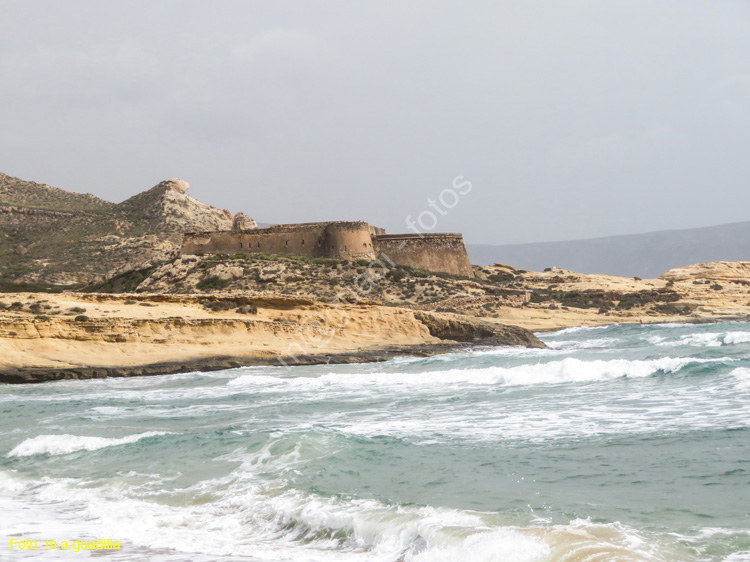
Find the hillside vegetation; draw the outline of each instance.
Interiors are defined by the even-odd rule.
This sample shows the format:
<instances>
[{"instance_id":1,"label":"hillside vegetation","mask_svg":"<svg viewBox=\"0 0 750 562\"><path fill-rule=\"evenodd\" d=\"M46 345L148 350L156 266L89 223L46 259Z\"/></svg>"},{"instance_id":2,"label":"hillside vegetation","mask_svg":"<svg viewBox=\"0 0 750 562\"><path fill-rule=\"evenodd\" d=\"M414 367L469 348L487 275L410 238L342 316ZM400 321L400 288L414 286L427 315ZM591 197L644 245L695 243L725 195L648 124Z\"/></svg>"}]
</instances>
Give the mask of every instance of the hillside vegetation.
<instances>
[{"instance_id":1,"label":"hillside vegetation","mask_svg":"<svg viewBox=\"0 0 750 562\"><path fill-rule=\"evenodd\" d=\"M52 187L48 185L23 180L0 173L0 206L10 206L31 209L41 209L55 211L65 211L110 212L117 208L115 204L98 198L90 194L81 194L69 192L62 189Z\"/></svg>"},{"instance_id":2,"label":"hillside vegetation","mask_svg":"<svg viewBox=\"0 0 750 562\"><path fill-rule=\"evenodd\" d=\"M82 195L0 174L0 282L64 285L81 285L105 278L126 270L145 267L172 257L180 246L183 232L206 230L228 230L232 228L232 213L202 203L186 194L188 183L178 179L167 180L117 205L90 195Z\"/></svg>"},{"instance_id":3,"label":"hillside vegetation","mask_svg":"<svg viewBox=\"0 0 750 562\"><path fill-rule=\"evenodd\" d=\"M94 292L203 295L207 307L219 311L233 308L237 297L266 297L274 295L305 298L325 302L368 302L427 311L452 313L519 325L533 329L639 321L692 320L725 316L746 316L750 310L750 289L745 270L750 264L712 264L666 273L663 279L646 279L588 275L552 268L542 272L526 271L498 264L482 268L476 267L474 277L461 277L405 267L384 270L382 262L354 261L288 255L237 254L233 255L183 256L146 269L127 272L86 290Z\"/></svg>"}]
</instances>

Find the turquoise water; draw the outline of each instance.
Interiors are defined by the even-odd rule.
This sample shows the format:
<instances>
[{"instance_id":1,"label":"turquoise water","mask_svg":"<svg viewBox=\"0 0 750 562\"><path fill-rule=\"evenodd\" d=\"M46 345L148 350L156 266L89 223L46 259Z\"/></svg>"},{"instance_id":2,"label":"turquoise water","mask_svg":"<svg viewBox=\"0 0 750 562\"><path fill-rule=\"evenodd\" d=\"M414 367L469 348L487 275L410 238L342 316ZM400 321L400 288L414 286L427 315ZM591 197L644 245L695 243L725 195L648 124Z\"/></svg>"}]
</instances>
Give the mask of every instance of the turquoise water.
<instances>
[{"instance_id":1,"label":"turquoise water","mask_svg":"<svg viewBox=\"0 0 750 562\"><path fill-rule=\"evenodd\" d=\"M127 561L577 561L750 561L750 324L726 323L695 326L616 326L574 329L540 335L551 350L493 349L377 364L286 368L264 367L146 378L59 382L32 386L0 386L0 526L3 536L0 560L71 560L96 556ZM8 550L8 537L58 541L116 539L122 544L119 551Z\"/></svg>"}]
</instances>

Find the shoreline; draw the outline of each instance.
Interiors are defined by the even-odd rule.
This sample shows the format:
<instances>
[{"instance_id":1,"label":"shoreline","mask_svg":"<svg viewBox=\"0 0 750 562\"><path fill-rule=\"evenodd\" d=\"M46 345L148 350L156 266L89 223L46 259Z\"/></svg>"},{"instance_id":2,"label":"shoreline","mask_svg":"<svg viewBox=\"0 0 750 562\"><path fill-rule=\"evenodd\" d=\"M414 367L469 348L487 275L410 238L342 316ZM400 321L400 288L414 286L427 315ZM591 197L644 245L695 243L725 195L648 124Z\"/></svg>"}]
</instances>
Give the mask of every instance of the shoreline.
<instances>
[{"instance_id":1,"label":"shoreline","mask_svg":"<svg viewBox=\"0 0 750 562\"><path fill-rule=\"evenodd\" d=\"M385 361L398 357L427 357L447 353L465 351L484 346L456 343L443 343L408 346L392 346L340 353L326 353L302 356L296 361L285 366L279 362L279 358L222 356L176 362L169 362L127 367L32 368L6 369L0 370L0 384L35 384L65 380L82 380L167 375L201 371L208 372L256 366L276 366L282 368L326 364L372 363Z\"/></svg>"},{"instance_id":2,"label":"shoreline","mask_svg":"<svg viewBox=\"0 0 750 562\"><path fill-rule=\"evenodd\" d=\"M403 345L391 345L340 352L319 353L303 355L285 364L281 362L279 356L214 356L191 359L126 366L37 367L0 368L0 384L36 384L67 380L84 380L166 375L200 372L210 372L256 366L274 366L282 368L327 364L335 365L356 363L360 364L381 362L400 357L427 357L448 353L467 352L494 346L487 343L455 342ZM594 328L630 324L645 325L678 324L688 325L715 324L726 322L750 322L750 316L731 316L724 318L699 318L664 320L649 322L616 322L591 326L572 325L567 327L538 330L534 333L551 333L570 328ZM495 344L494 347L509 347Z\"/></svg>"},{"instance_id":3,"label":"shoreline","mask_svg":"<svg viewBox=\"0 0 750 562\"><path fill-rule=\"evenodd\" d=\"M750 322L750 291L746 277L734 264L721 262L694 266L666 273L667 278L647 280L581 274L555 269L543 272L523 272L523 291L517 269L511 286L516 286L511 299L499 288L463 280L457 297L421 305L353 299L327 302L305 294L252 293L231 291L203 293L9 293L0 295L0 383L17 384L61 380L152 375L227 369L245 366L333 364L380 361L401 356L426 356L485 346L547 347L535 335L576 327L591 327L621 324L696 324L726 322ZM512 274L496 265L497 276Z\"/></svg>"},{"instance_id":4,"label":"shoreline","mask_svg":"<svg viewBox=\"0 0 750 562\"><path fill-rule=\"evenodd\" d=\"M253 308L253 313L207 310L196 296L152 295L46 295L16 294L17 302L27 301L25 308L0 311L0 383L20 384L60 380L153 375L265 365L332 364L381 361L400 356L427 356L479 345L500 345L544 348L544 344L527 329L469 317L368 304L342 304L335 312L344 320L334 320L328 305L308 299L243 297L243 305ZM44 316L29 311L29 301L36 310L39 302L60 313Z\"/></svg>"}]
</instances>

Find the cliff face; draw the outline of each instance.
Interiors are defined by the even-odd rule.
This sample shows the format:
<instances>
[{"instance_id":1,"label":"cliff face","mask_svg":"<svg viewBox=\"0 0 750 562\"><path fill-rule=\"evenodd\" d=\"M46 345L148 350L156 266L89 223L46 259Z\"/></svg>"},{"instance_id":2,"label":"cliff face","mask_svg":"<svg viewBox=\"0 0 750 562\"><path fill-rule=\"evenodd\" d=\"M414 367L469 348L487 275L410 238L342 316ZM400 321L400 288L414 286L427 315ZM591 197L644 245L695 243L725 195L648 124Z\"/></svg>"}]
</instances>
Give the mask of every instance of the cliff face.
<instances>
[{"instance_id":1,"label":"cliff face","mask_svg":"<svg viewBox=\"0 0 750 562\"><path fill-rule=\"evenodd\" d=\"M405 354L428 354L466 348L465 343L544 347L532 334L522 329L498 325L488 326L468 318L366 304L338 306L333 318L329 305L308 299L289 297L252 297L229 295L208 299L190 295L134 295L60 294L40 295L17 293L13 304L0 303L0 383L40 382L46 380L155 374L203 369L215 369L257 364L284 365L337 362L374 361ZM228 307L215 307L211 304L232 304Z\"/></svg>"},{"instance_id":2,"label":"cliff face","mask_svg":"<svg viewBox=\"0 0 750 562\"><path fill-rule=\"evenodd\" d=\"M82 195L0 174L0 281L60 284L83 284L130 269L144 268L157 261L168 259L178 248L184 232L200 230L232 230L232 213L202 203L186 194L189 185L181 179L169 179L119 204L111 203L87 194Z\"/></svg>"}]
</instances>

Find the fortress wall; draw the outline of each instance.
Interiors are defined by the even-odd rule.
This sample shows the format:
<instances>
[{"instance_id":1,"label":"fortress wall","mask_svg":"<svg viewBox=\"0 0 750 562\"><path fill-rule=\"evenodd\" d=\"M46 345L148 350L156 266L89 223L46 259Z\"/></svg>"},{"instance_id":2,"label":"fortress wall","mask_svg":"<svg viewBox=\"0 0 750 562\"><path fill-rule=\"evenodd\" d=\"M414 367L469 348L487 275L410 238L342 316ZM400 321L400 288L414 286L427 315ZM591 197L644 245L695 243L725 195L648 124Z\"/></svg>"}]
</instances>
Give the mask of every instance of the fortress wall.
<instances>
[{"instance_id":1,"label":"fortress wall","mask_svg":"<svg viewBox=\"0 0 750 562\"><path fill-rule=\"evenodd\" d=\"M221 253L225 254L248 253L290 254L351 260L362 259L373 259L381 254L397 264L439 272L469 276L473 273L461 234L415 234L385 235L383 230L363 222L331 222L288 225L275 225L270 228L235 232L223 231L185 234L181 253L185 255Z\"/></svg>"},{"instance_id":2,"label":"fortress wall","mask_svg":"<svg viewBox=\"0 0 750 562\"><path fill-rule=\"evenodd\" d=\"M372 236L374 228L366 223L341 223L330 225L327 229L327 242L330 256L351 260L355 260L361 258L374 259L373 236Z\"/></svg>"},{"instance_id":3,"label":"fortress wall","mask_svg":"<svg viewBox=\"0 0 750 562\"><path fill-rule=\"evenodd\" d=\"M380 235L375 238L376 252L385 256L397 264L434 271L466 276L473 276L473 271L464 244L461 234L404 234L400 235Z\"/></svg>"},{"instance_id":4,"label":"fortress wall","mask_svg":"<svg viewBox=\"0 0 750 562\"><path fill-rule=\"evenodd\" d=\"M240 251L240 241L236 234L230 231L218 231L214 232L185 233L181 250L181 255L193 255L200 254L223 253L232 254Z\"/></svg>"},{"instance_id":5,"label":"fortress wall","mask_svg":"<svg viewBox=\"0 0 750 562\"><path fill-rule=\"evenodd\" d=\"M181 252L184 255L207 253L262 253L307 255L315 257L327 256L325 227L318 225L305 228L293 229L261 229L237 232L229 231L222 231L202 233L190 233L185 235Z\"/></svg>"},{"instance_id":6,"label":"fortress wall","mask_svg":"<svg viewBox=\"0 0 750 562\"><path fill-rule=\"evenodd\" d=\"M295 229L287 228L275 228L246 231L237 235L241 238L242 247L240 251L248 253L255 253L262 252L276 254L285 254L305 255L315 257L322 257L327 255L325 225L319 224L308 224Z\"/></svg>"},{"instance_id":7,"label":"fortress wall","mask_svg":"<svg viewBox=\"0 0 750 562\"><path fill-rule=\"evenodd\" d=\"M311 223L296 225L276 225L269 228L237 232L225 231L186 234L181 251L183 255L220 253L231 254L243 252L248 253L294 254L315 257L329 257L345 259L356 259L362 257L373 257L372 236L373 227L363 222L349 223Z\"/></svg>"}]
</instances>

